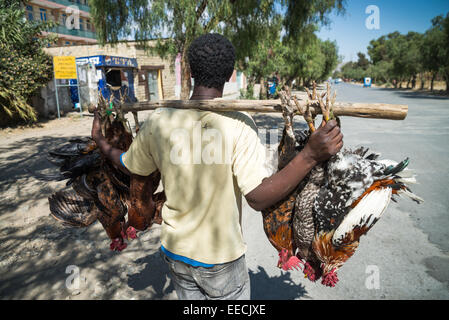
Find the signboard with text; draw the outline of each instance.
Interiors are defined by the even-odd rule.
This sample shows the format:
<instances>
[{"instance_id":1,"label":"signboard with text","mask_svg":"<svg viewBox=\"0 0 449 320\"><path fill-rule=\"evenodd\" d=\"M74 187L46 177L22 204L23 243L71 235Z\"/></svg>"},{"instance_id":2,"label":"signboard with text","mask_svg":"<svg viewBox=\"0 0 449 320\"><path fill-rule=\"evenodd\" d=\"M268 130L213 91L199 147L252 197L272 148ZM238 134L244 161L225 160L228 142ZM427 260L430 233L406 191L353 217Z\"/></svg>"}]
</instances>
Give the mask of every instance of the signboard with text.
<instances>
[{"instance_id":1,"label":"signboard with text","mask_svg":"<svg viewBox=\"0 0 449 320\"><path fill-rule=\"evenodd\" d=\"M75 58L74 56L54 56L53 59L54 69L55 79L75 79L77 78L77 74Z\"/></svg>"}]
</instances>

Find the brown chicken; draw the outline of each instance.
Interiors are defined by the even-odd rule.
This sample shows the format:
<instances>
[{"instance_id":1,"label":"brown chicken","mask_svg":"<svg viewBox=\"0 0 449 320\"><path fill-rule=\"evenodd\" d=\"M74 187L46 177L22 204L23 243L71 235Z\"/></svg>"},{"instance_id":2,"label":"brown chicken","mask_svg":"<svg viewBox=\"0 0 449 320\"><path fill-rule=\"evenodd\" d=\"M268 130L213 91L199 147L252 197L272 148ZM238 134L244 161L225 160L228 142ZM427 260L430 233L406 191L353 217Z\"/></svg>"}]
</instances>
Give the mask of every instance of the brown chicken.
<instances>
[{"instance_id":1,"label":"brown chicken","mask_svg":"<svg viewBox=\"0 0 449 320\"><path fill-rule=\"evenodd\" d=\"M294 242L292 226L292 222L297 194L299 187L287 197L269 208L262 210L264 230L270 242L279 252L279 257L278 266L284 270L290 270L294 268L299 268L300 260L295 255L297 247ZM282 103L283 113L285 124L282 137L278 149L278 171L286 166L300 150L301 146L297 147L297 141L293 129L293 117L295 113L287 98L287 94L281 91L280 95Z\"/></svg>"},{"instance_id":2,"label":"brown chicken","mask_svg":"<svg viewBox=\"0 0 449 320\"><path fill-rule=\"evenodd\" d=\"M128 176L115 166L100 152L92 138L70 140L68 145L56 149L49 152L50 156L49 160L60 167L60 174L56 176L37 177L49 180L60 180L69 179L67 185L73 186L71 191L58 191L49 197L49 205L52 216L67 225L78 227L85 227L99 220L112 242L109 249L120 251L127 247L125 239L132 239L136 237L136 229L142 231L150 227L154 223L162 223L160 212L166 196L163 192L155 193L160 181L160 173L157 171L147 177L134 175ZM120 150L127 151L132 142L133 138L130 128L119 108L115 108L116 114L112 114L111 109L106 109L104 101L99 106L101 116L102 130L106 139L111 146ZM124 219L128 213L128 222Z\"/></svg>"}]
</instances>

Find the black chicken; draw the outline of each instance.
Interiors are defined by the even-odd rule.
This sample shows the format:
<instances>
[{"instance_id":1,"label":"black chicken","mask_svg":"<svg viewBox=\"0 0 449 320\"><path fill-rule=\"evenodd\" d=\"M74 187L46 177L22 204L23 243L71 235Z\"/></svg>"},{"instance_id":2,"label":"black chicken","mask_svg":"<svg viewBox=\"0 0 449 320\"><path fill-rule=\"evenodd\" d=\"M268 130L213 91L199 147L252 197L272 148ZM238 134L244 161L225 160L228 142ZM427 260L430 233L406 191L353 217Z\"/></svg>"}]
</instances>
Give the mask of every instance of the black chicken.
<instances>
[{"instance_id":1,"label":"black chicken","mask_svg":"<svg viewBox=\"0 0 449 320\"><path fill-rule=\"evenodd\" d=\"M37 178L48 180L67 180L67 185L73 188L67 191L59 191L48 197L51 215L64 224L75 227L87 227L98 219L112 242L109 249L120 251L126 248L127 244L124 239L136 239L136 230L144 230L154 223L161 223L160 211L165 200L165 194L161 192L154 194L160 182L160 173L157 171L147 177L125 174L101 153L94 140L90 138L83 139L70 139L68 145L50 151L48 160L60 168L60 174L53 176L46 176L38 175ZM115 109L114 116L111 102L106 109L106 103L103 99L99 106L102 122L102 130L106 139L111 146L120 150L127 151L132 142L133 138L131 130L119 107ZM128 223L125 217L128 213Z\"/></svg>"}]
</instances>

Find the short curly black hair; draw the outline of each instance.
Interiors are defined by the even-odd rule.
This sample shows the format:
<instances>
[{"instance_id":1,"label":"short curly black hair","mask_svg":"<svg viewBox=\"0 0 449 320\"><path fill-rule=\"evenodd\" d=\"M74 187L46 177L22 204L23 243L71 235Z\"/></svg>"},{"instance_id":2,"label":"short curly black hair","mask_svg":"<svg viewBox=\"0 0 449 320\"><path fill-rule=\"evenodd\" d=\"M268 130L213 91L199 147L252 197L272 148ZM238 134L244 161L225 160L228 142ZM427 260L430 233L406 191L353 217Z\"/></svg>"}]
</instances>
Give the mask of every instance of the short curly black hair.
<instances>
[{"instance_id":1,"label":"short curly black hair","mask_svg":"<svg viewBox=\"0 0 449 320\"><path fill-rule=\"evenodd\" d=\"M233 73L235 62L235 49L231 42L220 34L212 33L203 35L195 39L191 44L188 50L188 59L191 71L191 74L194 79L196 85L205 86L211 88L221 88L225 82L229 80Z\"/></svg>"}]
</instances>

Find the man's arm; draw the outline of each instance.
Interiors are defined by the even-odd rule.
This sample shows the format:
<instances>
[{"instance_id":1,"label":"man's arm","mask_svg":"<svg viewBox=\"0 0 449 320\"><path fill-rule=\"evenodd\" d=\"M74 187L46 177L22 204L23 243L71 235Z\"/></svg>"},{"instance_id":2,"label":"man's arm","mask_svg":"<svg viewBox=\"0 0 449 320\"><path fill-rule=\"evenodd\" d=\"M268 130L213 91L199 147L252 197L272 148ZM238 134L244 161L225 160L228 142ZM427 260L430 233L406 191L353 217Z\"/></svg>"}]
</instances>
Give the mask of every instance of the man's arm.
<instances>
[{"instance_id":1,"label":"man's arm","mask_svg":"<svg viewBox=\"0 0 449 320\"><path fill-rule=\"evenodd\" d=\"M93 139L96 143L102 153L118 168L123 172L131 176L131 172L121 163L120 156L126 151L116 148L112 147L107 141L103 135L101 131L100 118L97 111L94 112L94 117L91 134Z\"/></svg>"},{"instance_id":2,"label":"man's arm","mask_svg":"<svg viewBox=\"0 0 449 320\"><path fill-rule=\"evenodd\" d=\"M335 120L329 121L325 126L319 128L311 135L308 142L302 151L294 158L281 170L270 177L263 180L261 184L245 196L248 203L255 210L260 211L274 204L289 195L299 183L310 171L316 165L328 159L339 151L343 145L343 137Z\"/></svg>"}]
</instances>

